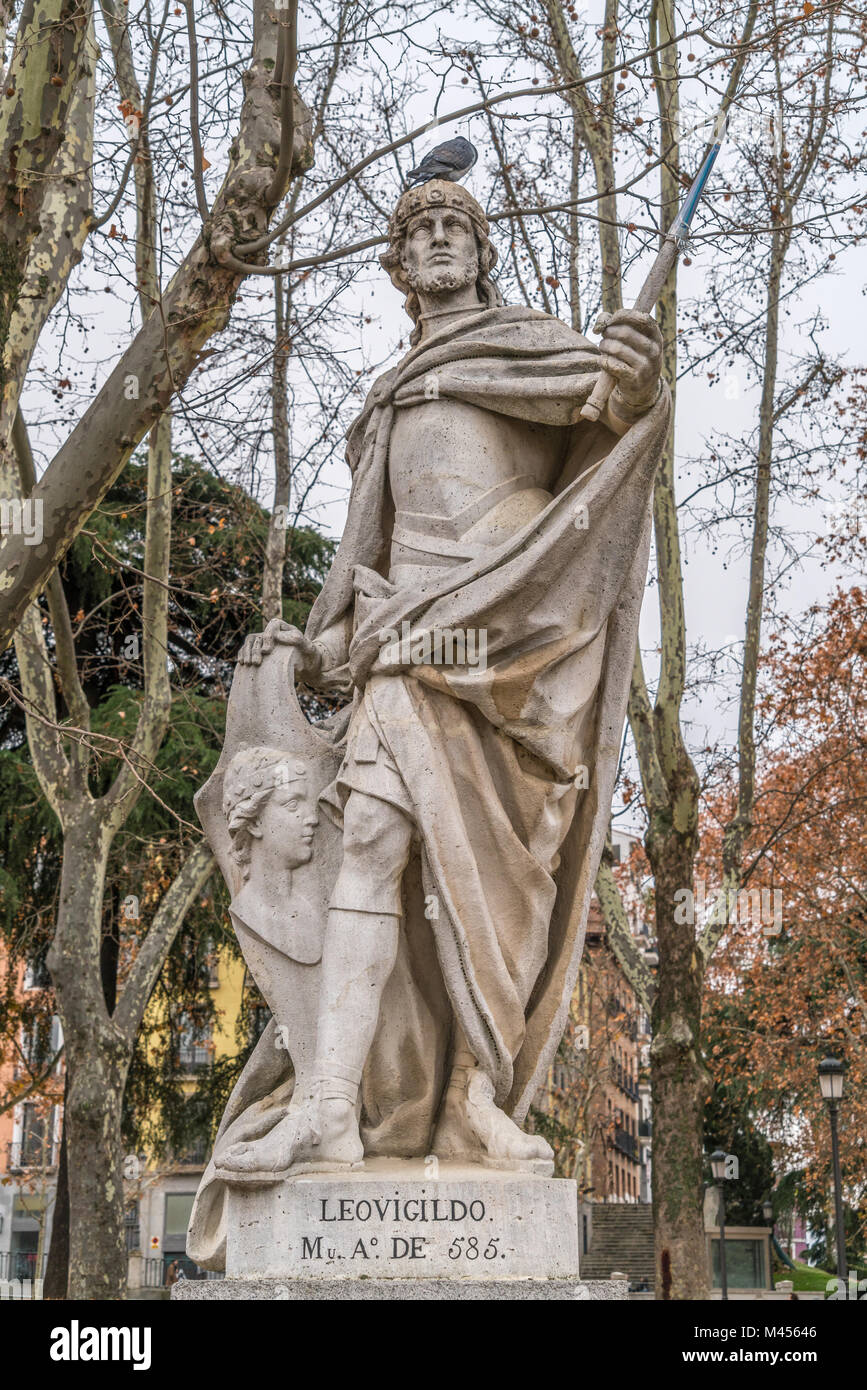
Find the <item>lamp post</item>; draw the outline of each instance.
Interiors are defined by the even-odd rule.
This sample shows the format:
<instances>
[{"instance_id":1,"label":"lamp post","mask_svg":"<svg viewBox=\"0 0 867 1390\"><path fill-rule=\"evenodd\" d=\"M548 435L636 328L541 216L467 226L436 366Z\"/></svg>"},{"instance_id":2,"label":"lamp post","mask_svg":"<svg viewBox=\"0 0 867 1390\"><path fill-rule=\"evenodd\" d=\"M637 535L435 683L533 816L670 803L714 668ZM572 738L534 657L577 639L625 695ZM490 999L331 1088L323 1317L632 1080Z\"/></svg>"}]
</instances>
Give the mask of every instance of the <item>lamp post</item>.
<instances>
[{"instance_id":1,"label":"lamp post","mask_svg":"<svg viewBox=\"0 0 867 1390\"><path fill-rule=\"evenodd\" d=\"M726 1165L727 1155L723 1150L717 1149L711 1154L710 1159L712 1174L717 1185L719 1196L719 1211L718 1218L719 1228L721 1295L723 1301L728 1301L725 1237L725 1204L723 1184L726 1176Z\"/></svg>"},{"instance_id":2,"label":"lamp post","mask_svg":"<svg viewBox=\"0 0 867 1390\"><path fill-rule=\"evenodd\" d=\"M769 1289L773 1290L775 1286L773 1280L773 1243L774 1213L773 1204L769 1196L764 1201L762 1205L762 1214L766 1223L770 1228L770 1237L768 1243L768 1267Z\"/></svg>"},{"instance_id":3,"label":"lamp post","mask_svg":"<svg viewBox=\"0 0 867 1390\"><path fill-rule=\"evenodd\" d=\"M835 1229L837 1256L837 1272L840 1279L846 1281L847 1273L841 1175L837 1125L838 1105L843 1093L845 1067L843 1062L827 1055L820 1063L818 1069L821 1093L828 1107L831 1131L833 1175L835 1199Z\"/></svg>"}]
</instances>

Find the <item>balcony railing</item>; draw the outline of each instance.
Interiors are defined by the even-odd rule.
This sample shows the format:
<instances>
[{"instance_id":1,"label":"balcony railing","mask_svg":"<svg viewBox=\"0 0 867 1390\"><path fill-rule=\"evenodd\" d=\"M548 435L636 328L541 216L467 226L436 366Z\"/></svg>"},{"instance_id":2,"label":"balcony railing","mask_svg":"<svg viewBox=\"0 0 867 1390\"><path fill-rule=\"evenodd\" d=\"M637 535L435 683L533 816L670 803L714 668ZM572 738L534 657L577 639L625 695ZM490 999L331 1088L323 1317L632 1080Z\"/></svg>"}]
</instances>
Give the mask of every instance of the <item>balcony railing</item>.
<instances>
[{"instance_id":1,"label":"balcony railing","mask_svg":"<svg viewBox=\"0 0 867 1390\"><path fill-rule=\"evenodd\" d=\"M168 1286L168 1272L171 1265L176 1263L183 1278L198 1281L221 1279L225 1277L223 1272L207 1271L199 1267L184 1254L171 1254L167 1252L160 1258L147 1257L142 1260L141 1276L141 1286L147 1288L163 1288Z\"/></svg>"},{"instance_id":2,"label":"balcony railing","mask_svg":"<svg viewBox=\"0 0 867 1390\"><path fill-rule=\"evenodd\" d=\"M639 1098L639 1094L637 1086L628 1073L624 1071L620 1064L612 1064L610 1074L611 1079L617 1086L620 1090L632 1100L637 1102Z\"/></svg>"},{"instance_id":3,"label":"balcony railing","mask_svg":"<svg viewBox=\"0 0 867 1390\"><path fill-rule=\"evenodd\" d=\"M652 1120L648 1119L640 1119L638 1126L638 1134L640 1139L651 1139L653 1130Z\"/></svg>"},{"instance_id":4,"label":"balcony railing","mask_svg":"<svg viewBox=\"0 0 867 1390\"><path fill-rule=\"evenodd\" d=\"M7 1144L7 1163L9 1172L18 1172L35 1169L42 1170L56 1167L58 1159L59 1143L44 1140L41 1136L30 1135Z\"/></svg>"},{"instance_id":5,"label":"balcony railing","mask_svg":"<svg viewBox=\"0 0 867 1390\"><path fill-rule=\"evenodd\" d=\"M164 1264L161 1258L143 1258L141 1268L141 1287L150 1288L159 1288L163 1287L165 1280Z\"/></svg>"},{"instance_id":6,"label":"balcony railing","mask_svg":"<svg viewBox=\"0 0 867 1390\"><path fill-rule=\"evenodd\" d=\"M638 1156L637 1151L637 1146L635 1137L620 1128L616 1128L614 1134L613 1143L615 1148L621 1153L633 1160L637 1161Z\"/></svg>"},{"instance_id":7,"label":"balcony railing","mask_svg":"<svg viewBox=\"0 0 867 1390\"><path fill-rule=\"evenodd\" d=\"M187 1166L204 1166L209 1156L210 1146L209 1141L203 1138L192 1140L183 1150L174 1153L174 1160L176 1164Z\"/></svg>"},{"instance_id":8,"label":"balcony railing","mask_svg":"<svg viewBox=\"0 0 867 1390\"><path fill-rule=\"evenodd\" d=\"M188 1072L198 1072L206 1069L211 1066L213 1055L213 1048L209 1045L184 1045L179 1048L178 1055L178 1063L180 1070Z\"/></svg>"},{"instance_id":9,"label":"balcony railing","mask_svg":"<svg viewBox=\"0 0 867 1390\"><path fill-rule=\"evenodd\" d=\"M6 1251L0 1253L0 1282L19 1281L33 1281L37 1276L37 1252ZM40 1277L44 1277L45 1267L47 1260L47 1251L41 1258Z\"/></svg>"}]
</instances>

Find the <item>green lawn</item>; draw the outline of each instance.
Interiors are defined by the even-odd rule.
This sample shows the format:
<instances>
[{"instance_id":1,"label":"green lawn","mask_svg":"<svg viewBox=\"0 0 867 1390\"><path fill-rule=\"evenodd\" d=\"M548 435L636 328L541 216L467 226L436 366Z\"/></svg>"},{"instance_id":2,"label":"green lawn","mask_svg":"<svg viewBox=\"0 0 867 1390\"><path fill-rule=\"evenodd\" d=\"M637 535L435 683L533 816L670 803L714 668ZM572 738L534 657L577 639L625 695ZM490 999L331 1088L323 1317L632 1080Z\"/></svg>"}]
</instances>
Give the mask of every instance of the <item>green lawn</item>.
<instances>
[{"instance_id":1,"label":"green lawn","mask_svg":"<svg viewBox=\"0 0 867 1390\"><path fill-rule=\"evenodd\" d=\"M793 1291L797 1293L803 1291L820 1291L825 1292L829 1281L836 1276L831 1273L796 1261L794 1270L787 1267L775 1273L775 1283L779 1280L791 1279L793 1283Z\"/></svg>"}]
</instances>

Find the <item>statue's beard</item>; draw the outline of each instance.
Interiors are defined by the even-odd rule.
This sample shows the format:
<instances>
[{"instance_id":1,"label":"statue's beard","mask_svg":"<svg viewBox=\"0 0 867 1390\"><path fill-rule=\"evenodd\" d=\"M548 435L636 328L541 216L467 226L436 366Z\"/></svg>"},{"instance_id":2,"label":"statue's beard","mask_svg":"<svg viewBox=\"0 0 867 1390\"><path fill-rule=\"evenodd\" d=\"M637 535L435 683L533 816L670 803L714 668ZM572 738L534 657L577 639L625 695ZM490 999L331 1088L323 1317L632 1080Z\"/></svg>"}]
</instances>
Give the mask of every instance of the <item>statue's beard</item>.
<instances>
[{"instance_id":1,"label":"statue's beard","mask_svg":"<svg viewBox=\"0 0 867 1390\"><path fill-rule=\"evenodd\" d=\"M474 284L478 277L478 258L476 254L470 254L461 262L456 265L433 270L418 270L403 266L407 282L412 290L430 295L434 295L457 291Z\"/></svg>"}]
</instances>

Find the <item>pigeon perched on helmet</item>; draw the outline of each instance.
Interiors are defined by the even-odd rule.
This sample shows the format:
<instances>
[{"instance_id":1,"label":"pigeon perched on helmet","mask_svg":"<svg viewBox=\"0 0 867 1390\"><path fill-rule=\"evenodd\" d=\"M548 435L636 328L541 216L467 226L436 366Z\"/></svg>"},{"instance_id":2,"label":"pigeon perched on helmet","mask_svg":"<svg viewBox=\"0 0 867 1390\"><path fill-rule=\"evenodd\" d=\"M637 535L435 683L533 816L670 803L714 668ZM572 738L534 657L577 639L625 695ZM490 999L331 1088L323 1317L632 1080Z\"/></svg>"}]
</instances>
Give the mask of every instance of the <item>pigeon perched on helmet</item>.
<instances>
[{"instance_id":1,"label":"pigeon perched on helmet","mask_svg":"<svg viewBox=\"0 0 867 1390\"><path fill-rule=\"evenodd\" d=\"M407 185L420 184L436 178L458 183L474 165L478 157L478 152L469 140L462 137L457 137L439 145L423 158L418 166L410 171L407 177Z\"/></svg>"}]
</instances>

